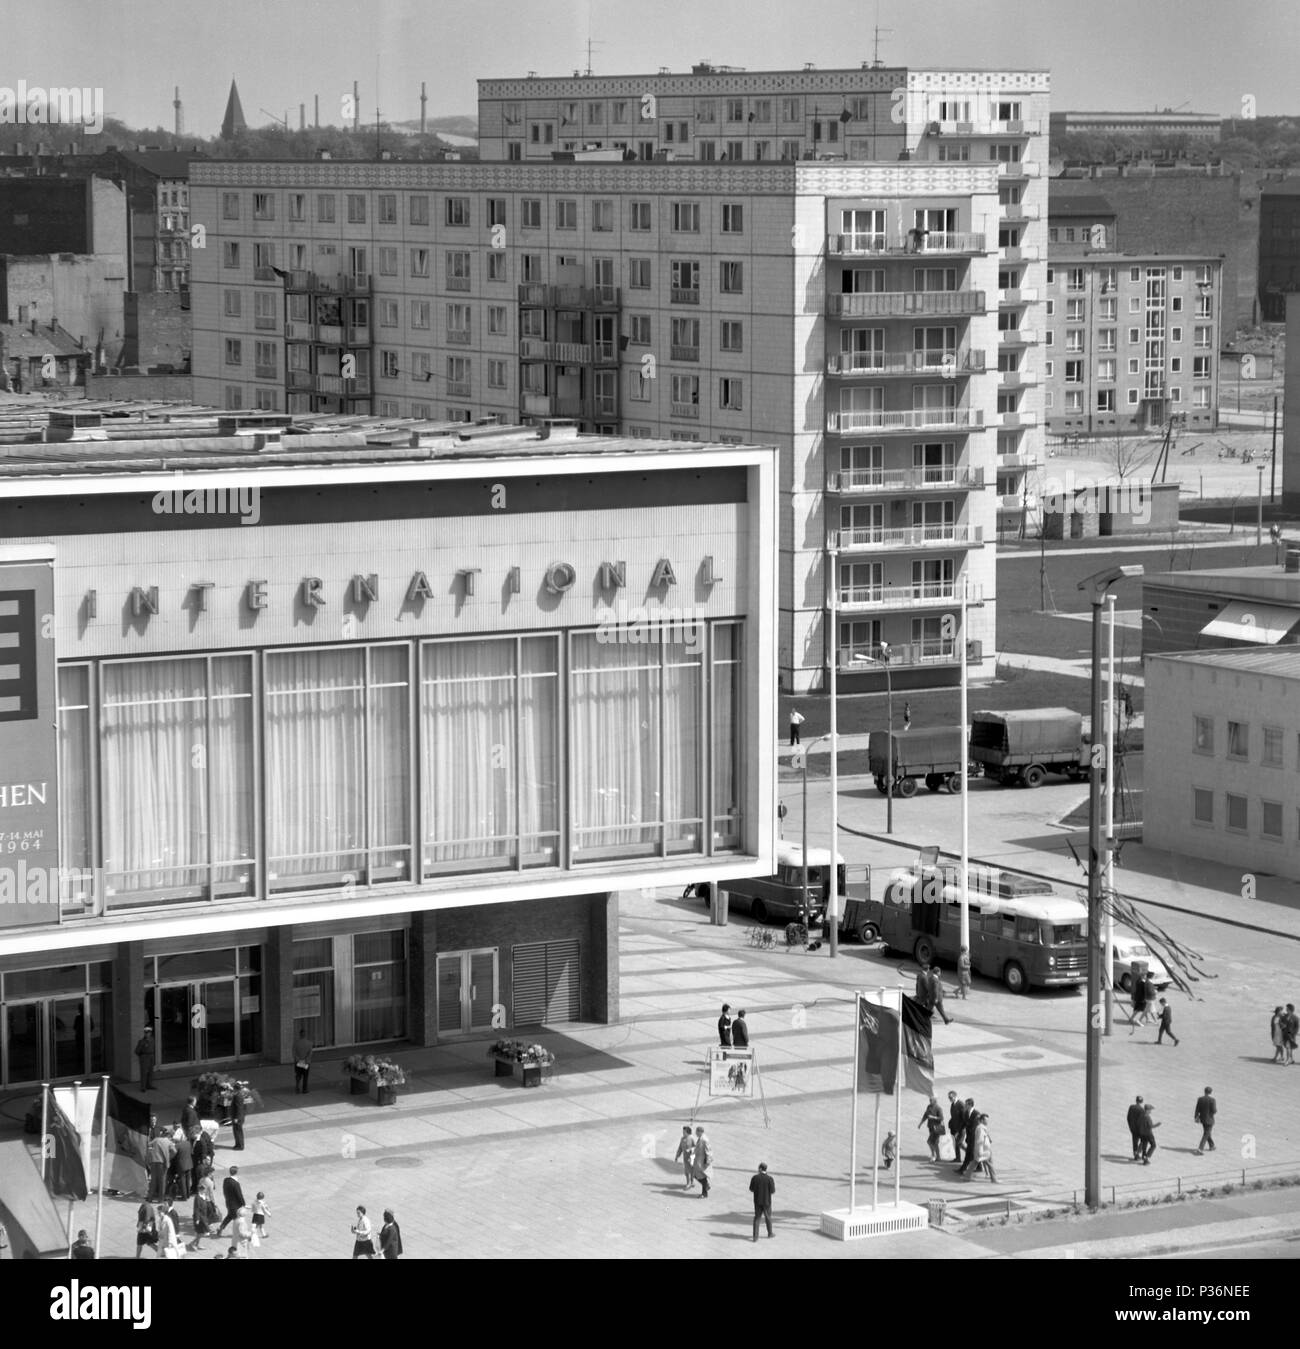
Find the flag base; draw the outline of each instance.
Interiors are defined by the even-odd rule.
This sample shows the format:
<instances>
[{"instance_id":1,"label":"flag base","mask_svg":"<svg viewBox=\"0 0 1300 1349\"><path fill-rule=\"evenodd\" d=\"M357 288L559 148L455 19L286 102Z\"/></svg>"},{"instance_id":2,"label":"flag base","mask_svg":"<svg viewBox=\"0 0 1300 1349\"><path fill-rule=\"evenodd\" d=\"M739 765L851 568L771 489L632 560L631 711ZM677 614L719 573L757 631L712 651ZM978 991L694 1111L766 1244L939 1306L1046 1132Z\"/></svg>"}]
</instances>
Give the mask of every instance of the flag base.
<instances>
[{"instance_id":1,"label":"flag base","mask_svg":"<svg viewBox=\"0 0 1300 1349\"><path fill-rule=\"evenodd\" d=\"M835 1239L846 1241L922 1230L929 1226L927 1208L906 1202L896 1204L881 1204L874 1210L863 1207L824 1211L821 1216L821 1232Z\"/></svg>"}]
</instances>

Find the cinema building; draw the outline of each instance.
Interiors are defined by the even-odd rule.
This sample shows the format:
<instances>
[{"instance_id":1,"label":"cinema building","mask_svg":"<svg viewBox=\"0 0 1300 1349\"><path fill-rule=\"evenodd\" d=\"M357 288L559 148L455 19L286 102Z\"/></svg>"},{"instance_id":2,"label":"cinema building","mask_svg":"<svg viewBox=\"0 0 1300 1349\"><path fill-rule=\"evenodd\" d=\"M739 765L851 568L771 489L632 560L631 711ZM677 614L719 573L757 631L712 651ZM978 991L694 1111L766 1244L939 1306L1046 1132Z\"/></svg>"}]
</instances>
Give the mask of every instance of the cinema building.
<instances>
[{"instance_id":1,"label":"cinema building","mask_svg":"<svg viewBox=\"0 0 1300 1349\"><path fill-rule=\"evenodd\" d=\"M546 1024L618 1018L618 892L770 871L774 828L776 450L578 437L568 428L495 432L466 427L429 436L213 436L185 440L8 446L0 470L0 870L0 1088L135 1068L133 1047L147 1023L155 1026L160 1070L284 1061L299 1029L323 1049L405 1042L416 1046Z\"/></svg>"}]
</instances>

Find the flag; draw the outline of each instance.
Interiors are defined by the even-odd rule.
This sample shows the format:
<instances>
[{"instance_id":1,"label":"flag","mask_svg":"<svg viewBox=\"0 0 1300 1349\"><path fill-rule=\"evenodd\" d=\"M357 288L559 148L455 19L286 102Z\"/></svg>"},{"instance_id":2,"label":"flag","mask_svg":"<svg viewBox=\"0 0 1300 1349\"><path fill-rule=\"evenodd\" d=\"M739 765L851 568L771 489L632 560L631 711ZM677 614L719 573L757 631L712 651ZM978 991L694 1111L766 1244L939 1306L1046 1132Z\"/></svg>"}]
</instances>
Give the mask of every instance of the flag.
<instances>
[{"instance_id":1,"label":"flag","mask_svg":"<svg viewBox=\"0 0 1300 1349\"><path fill-rule=\"evenodd\" d=\"M109 1175L106 1183L109 1188L125 1192L144 1191L147 1185L147 1144L151 1111L148 1104L126 1095L116 1086L108 1085L108 1136L106 1140L109 1156Z\"/></svg>"},{"instance_id":2,"label":"flag","mask_svg":"<svg viewBox=\"0 0 1300 1349\"><path fill-rule=\"evenodd\" d=\"M839 116L840 122L846 124L852 120L852 113L846 108L844 108Z\"/></svg>"},{"instance_id":3,"label":"flag","mask_svg":"<svg viewBox=\"0 0 1300 1349\"><path fill-rule=\"evenodd\" d=\"M932 1047L932 1026L931 1017L920 1003L905 994L902 999L905 1085L911 1089L927 1096L933 1094L934 1070Z\"/></svg>"},{"instance_id":4,"label":"flag","mask_svg":"<svg viewBox=\"0 0 1300 1349\"><path fill-rule=\"evenodd\" d=\"M898 1073L899 1039L899 1019L896 1010L870 1001L864 996L860 996L858 1004L859 1027L857 1077L857 1091L869 1094L894 1094Z\"/></svg>"},{"instance_id":5,"label":"flag","mask_svg":"<svg viewBox=\"0 0 1300 1349\"><path fill-rule=\"evenodd\" d=\"M78 1148L86 1175L91 1175L91 1149L96 1116L98 1109L100 1087L52 1087L54 1100L71 1123L77 1138Z\"/></svg>"},{"instance_id":6,"label":"flag","mask_svg":"<svg viewBox=\"0 0 1300 1349\"><path fill-rule=\"evenodd\" d=\"M51 1193L68 1196L83 1201L88 1197L86 1174L82 1161L76 1129L56 1100L50 1099L46 1134L43 1144L46 1156L46 1180Z\"/></svg>"}]
</instances>

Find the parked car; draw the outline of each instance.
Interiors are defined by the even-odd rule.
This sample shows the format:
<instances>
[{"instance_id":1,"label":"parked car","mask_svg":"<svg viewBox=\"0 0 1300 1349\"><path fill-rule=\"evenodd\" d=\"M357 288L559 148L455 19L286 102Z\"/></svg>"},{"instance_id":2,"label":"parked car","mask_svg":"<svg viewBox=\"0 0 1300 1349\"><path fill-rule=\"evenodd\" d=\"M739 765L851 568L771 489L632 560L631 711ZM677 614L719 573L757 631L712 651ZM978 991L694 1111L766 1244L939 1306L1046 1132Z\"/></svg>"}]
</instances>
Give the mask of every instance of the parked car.
<instances>
[{"instance_id":1,"label":"parked car","mask_svg":"<svg viewBox=\"0 0 1300 1349\"><path fill-rule=\"evenodd\" d=\"M1131 992L1133 985L1133 966L1135 962L1145 964L1157 989L1163 990L1173 981L1168 970L1139 936L1116 927L1112 947L1112 978L1114 986L1126 993Z\"/></svg>"}]
</instances>

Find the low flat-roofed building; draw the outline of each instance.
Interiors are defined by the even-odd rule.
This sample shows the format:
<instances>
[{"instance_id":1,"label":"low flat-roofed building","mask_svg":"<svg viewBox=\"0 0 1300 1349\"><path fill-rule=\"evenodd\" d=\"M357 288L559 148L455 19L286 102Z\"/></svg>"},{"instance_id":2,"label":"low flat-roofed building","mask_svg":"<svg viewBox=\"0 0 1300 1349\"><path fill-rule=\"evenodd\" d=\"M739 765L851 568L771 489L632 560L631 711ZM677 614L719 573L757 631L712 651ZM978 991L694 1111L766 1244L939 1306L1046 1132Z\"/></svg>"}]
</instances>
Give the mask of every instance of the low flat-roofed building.
<instances>
[{"instance_id":1,"label":"low flat-roofed building","mask_svg":"<svg viewBox=\"0 0 1300 1349\"><path fill-rule=\"evenodd\" d=\"M1259 645L1295 646L1300 643L1300 573L1275 565L1145 574L1142 595L1143 650L1146 655Z\"/></svg>"}]
</instances>

